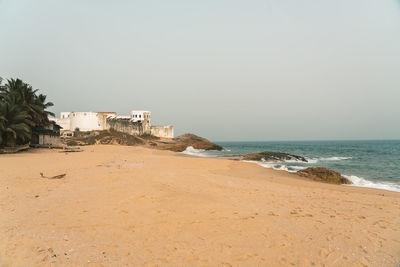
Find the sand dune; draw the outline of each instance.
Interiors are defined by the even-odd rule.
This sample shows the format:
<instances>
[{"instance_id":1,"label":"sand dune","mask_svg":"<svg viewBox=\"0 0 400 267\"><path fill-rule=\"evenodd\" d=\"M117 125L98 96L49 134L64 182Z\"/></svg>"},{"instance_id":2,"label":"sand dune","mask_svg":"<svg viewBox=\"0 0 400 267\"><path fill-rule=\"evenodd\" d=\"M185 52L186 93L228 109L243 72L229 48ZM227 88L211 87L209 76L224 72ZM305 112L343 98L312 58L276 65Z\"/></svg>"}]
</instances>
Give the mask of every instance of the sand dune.
<instances>
[{"instance_id":1,"label":"sand dune","mask_svg":"<svg viewBox=\"0 0 400 267\"><path fill-rule=\"evenodd\" d=\"M326 184L304 180L293 174L263 168L254 164L227 160L185 157L178 153L134 147L97 145L85 147L82 153L60 153L50 150L35 150L13 155L0 155L0 266L128 266L314 266L395 266L400 260L400 193ZM47 179L40 176L41 171L47 177L67 173L63 179Z\"/></svg>"}]
</instances>

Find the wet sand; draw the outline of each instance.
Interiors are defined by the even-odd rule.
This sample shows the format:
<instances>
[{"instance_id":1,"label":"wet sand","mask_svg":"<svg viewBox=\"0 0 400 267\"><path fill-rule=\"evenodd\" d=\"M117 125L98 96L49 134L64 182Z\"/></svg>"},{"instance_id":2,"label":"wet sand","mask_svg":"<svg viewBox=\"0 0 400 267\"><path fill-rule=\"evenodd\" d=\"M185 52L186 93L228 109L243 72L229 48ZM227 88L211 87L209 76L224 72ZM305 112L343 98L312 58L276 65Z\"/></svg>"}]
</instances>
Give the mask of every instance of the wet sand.
<instances>
[{"instance_id":1,"label":"wet sand","mask_svg":"<svg viewBox=\"0 0 400 267\"><path fill-rule=\"evenodd\" d=\"M98 145L84 147L84 152L74 153L60 153L56 150L37 149L14 155L0 155L0 266L217 266L395 266L400 260L400 193L379 190L333 185L309 181L285 172L266 169L254 164L229 160L185 157L178 153L135 147ZM66 177L59 179L47 179L40 176L41 171L46 177L66 173Z\"/></svg>"}]
</instances>

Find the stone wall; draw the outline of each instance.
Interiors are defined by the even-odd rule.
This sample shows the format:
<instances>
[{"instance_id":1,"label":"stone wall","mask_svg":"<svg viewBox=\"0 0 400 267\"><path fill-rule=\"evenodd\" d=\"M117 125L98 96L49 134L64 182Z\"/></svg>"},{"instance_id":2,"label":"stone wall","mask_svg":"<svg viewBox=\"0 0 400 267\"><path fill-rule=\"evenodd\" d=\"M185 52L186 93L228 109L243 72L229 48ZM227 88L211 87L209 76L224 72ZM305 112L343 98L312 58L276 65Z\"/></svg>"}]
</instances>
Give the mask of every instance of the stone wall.
<instances>
[{"instance_id":1,"label":"stone wall","mask_svg":"<svg viewBox=\"0 0 400 267\"><path fill-rule=\"evenodd\" d=\"M169 138L174 138L174 126L150 126L150 121L146 119L142 121L134 122L127 118L118 118L110 117L106 119L105 129L113 129L117 131L133 135L151 134L158 137Z\"/></svg>"},{"instance_id":2,"label":"stone wall","mask_svg":"<svg viewBox=\"0 0 400 267\"><path fill-rule=\"evenodd\" d=\"M126 133L132 135L141 135L145 133L146 133L144 128L142 122L133 122L129 120L131 119L111 118L107 118L106 129L113 129L120 132Z\"/></svg>"},{"instance_id":3,"label":"stone wall","mask_svg":"<svg viewBox=\"0 0 400 267\"><path fill-rule=\"evenodd\" d=\"M174 136L174 127L172 126L151 126L151 134L158 137L169 138L173 138Z\"/></svg>"}]
</instances>

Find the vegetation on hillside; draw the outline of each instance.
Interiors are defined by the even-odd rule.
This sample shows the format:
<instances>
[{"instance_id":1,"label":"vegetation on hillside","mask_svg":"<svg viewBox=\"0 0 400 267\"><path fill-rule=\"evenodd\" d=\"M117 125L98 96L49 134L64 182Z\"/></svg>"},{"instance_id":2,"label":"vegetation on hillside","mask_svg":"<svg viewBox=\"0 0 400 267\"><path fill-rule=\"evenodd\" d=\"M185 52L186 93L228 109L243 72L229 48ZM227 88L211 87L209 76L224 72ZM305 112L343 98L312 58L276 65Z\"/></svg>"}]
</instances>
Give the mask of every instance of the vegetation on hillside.
<instances>
[{"instance_id":1,"label":"vegetation on hillside","mask_svg":"<svg viewBox=\"0 0 400 267\"><path fill-rule=\"evenodd\" d=\"M28 143L32 137L32 132L37 128L39 128L49 123L48 117L49 115L54 116L52 112L47 111L48 108L54 105L50 102L46 102L46 95L38 94L38 89L33 89L32 86L19 79L13 79L7 80L5 84L2 83L2 79L0 77L0 147L11 147Z\"/></svg>"}]
</instances>

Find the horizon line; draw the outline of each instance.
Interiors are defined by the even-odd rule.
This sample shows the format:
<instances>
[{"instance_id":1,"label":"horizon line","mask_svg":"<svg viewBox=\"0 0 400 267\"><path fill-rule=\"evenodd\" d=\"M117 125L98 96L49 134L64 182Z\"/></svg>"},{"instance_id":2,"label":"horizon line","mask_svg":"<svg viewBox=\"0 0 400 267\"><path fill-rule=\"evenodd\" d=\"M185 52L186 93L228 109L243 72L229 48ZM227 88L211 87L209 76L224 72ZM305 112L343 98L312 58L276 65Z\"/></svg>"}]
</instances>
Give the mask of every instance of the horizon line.
<instances>
[{"instance_id":1,"label":"horizon line","mask_svg":"<svg viewBox=\"0 0 400 267\"><path fill-rule=\"evenodd\" d=\"M311 140L257 140L253 141L245 140L223 141L219 140L211 140L214 142L326 142L345 141L400 141L400 137L399 139L331 139Z\"/></svg>"}]
</instances>

